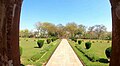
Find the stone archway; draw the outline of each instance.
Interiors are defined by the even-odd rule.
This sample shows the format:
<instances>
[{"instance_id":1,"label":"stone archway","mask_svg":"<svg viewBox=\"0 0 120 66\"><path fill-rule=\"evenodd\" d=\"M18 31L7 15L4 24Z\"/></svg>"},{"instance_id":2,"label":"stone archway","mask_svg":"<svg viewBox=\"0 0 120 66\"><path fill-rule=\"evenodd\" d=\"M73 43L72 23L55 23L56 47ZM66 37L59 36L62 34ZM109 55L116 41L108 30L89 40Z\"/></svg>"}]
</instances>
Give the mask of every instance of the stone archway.
<instances>
[{"instance_id":1,"label":"stone archway","mask_svg":"<svg viewBox=\"0 0 120 66\"><path fill-rule=\"evenodd\" d=\"M120 0L110 0L112 13L112 56L110 62L110 66L119 66L120 64Z\"/></svg>"},{"instance_id":2,"label":"stone archway","mask_svg":"<svg viewBox=\"0 0 120 66\"><path fill-rule=\"evenodd\" d=\"M22 0L0 0L0 66L20 66L20 60L19 45L19 28L20 14L21 10ZM120 64L120 49L119 45L120 39L120 27L119 29L120 23L120 0L110 0L112 8L112 25L113 29L112 29L113 34L112 37L113 35L112 42L112 55L110 63L110 66L119 66Z\"/></svg>"},{"instance_id":3,"label":"stone archway","mask_svg":"<svg viewBox=\"0 0 120 66\"><path fill-rule=\"evenodd\" d=\"M0 0L0 66L19 66L20 64L20 60L19 45L19 28L20 14L22 2L22 0Z\"/></svg>"}]
</instances>

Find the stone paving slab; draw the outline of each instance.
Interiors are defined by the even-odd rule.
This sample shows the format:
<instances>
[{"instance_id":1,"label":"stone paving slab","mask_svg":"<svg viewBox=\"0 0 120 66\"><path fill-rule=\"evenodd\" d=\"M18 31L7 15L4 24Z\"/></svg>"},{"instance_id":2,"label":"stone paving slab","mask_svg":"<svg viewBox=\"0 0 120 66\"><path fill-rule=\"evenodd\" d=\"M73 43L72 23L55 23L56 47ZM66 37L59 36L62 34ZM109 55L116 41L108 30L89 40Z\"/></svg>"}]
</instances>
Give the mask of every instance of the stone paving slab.
<instances>
[{"instance_id":1,"label":"stone paving slab","mask_svg":"<svg viewBox=\"0 0 120 66\"><path fill-rule=\"evenodd\" d=\"M61 43L59 45L55 51L46 65L47 66L84 66L82 64L73 50L66 39L62 39Z\"/></svg>"}]
</instances>

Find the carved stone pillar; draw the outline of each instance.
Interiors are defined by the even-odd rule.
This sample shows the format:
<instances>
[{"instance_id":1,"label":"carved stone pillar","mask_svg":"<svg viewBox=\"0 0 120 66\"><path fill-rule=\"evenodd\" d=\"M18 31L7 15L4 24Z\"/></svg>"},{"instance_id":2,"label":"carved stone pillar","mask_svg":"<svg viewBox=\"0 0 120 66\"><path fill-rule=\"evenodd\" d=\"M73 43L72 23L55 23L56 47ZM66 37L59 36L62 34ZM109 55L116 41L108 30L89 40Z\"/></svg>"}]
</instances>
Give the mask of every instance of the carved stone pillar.
<instances>
[{"instance_id":1,"label":"carved stone pillar","mask_svg":"<svg viewBox=\"0 0 120 66\"><path fill-rule=\"evenodd\" d=\"M110 66L120 66L120 0L110 0L112 8L112 28L113 26L112 31L112 54L110 62Z\"/></svg>"},{"instance_id":2,"label":"carved stone pillar","mask_svg":"<svg viewBox=\"0 0 120 66\"><path fill-rule=\"evenodd\" d=\"M13 64L14 66L18 66L20 63L20 58L19 45L19 26L20 16L21 8L22 0L19 0L15 1L13 8L13 21L11 33L12 33L11 36L12 52L12 56L13 54L12 60L13 58ZM17 62L17 63L16 64L16 62Z\"/></svg>"}]
</instances>

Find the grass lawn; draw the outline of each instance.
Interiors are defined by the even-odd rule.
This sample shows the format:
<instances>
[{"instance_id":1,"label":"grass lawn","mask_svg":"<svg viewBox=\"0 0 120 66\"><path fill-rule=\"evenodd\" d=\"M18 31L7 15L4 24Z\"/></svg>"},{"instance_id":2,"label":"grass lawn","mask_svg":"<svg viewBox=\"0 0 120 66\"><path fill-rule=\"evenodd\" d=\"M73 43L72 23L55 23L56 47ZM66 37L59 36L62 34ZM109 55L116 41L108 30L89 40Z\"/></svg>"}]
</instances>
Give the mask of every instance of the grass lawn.
<instances>
[{"instance_id":1,"label":"grass lawn","mask_svg":"<svg viewBox=\"0 0 120 66\"><path fill-rule=\"evenodd\" d=\"M91 42L92 42L91 48L87 50L89 52L96 55L97 56L101 59L103 59L103 61L107 59L107 58L105 54L105 50L106 48L111 46L111 42L108 43L108 41L102 40L83 40L84 42L83 42L78 46L82 46L80 47L85 48L85 42L90 41ZM85 65L88 66L109 66L109 63L99 62L100 61L96 62L93 62L91 61L82 53L75 47L77 45L77 41L76 43L70 40L69 41L69 42L72 47L80 59L81 60L82 60ZM94 42L93 43L93 41L94 41Z\"/></svg>"},{"instance_id":2,"label":"grass lawn","mask_svg":"<svg viewBox=\"0 0 120 66\"><path fill-rule=\"evenodd\" d=\"M45 42L42 48L38 48L37 44L37 40L39 39L31 38L20 38L20 46L22 47L23 51L21 58L21 63L24 65L28 65L41 66L48 61L48 60L54 51L57 46L59 45L60 41L61 40L57 40L53 42L52 42L49 44L48 44ZM34 62L29 59L34 56L36 55L37 56L38 54L39 59L38 60ZM44 53L40 55L39 56L40 52L44 51L45 49L45 53ZM47 39L43 39L41 40L45 40Z\"/></svg>"}]
</instances>

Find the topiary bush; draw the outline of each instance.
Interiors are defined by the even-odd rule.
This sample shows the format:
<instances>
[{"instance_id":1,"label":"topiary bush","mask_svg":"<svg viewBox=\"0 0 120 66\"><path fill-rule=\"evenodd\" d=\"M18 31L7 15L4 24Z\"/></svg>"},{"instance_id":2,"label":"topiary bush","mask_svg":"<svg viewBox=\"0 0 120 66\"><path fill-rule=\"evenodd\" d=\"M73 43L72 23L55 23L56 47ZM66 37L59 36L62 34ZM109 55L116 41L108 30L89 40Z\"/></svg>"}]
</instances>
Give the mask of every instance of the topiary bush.
<instances>
[{"instance_id":1,"label":"topiary bush","mask_svg":"<svg viewBox=\"0 0 120 66\"><path fill-rule=\"evenodd\" d=\"M77 42L77 39L74 39L74 42Z\"/></svg>"},{"instance_id":2,"label":"topiary bush","mask_svg":"<svg viewBox=\"0 0 120 66\"><path fill-rule=\"evenodd\" d=\"M110 41L107 41L107 43L110 43Z\"/></svg>"},{"instance_id":3,"label":"topiary bush","mask_svg":"<svg viewBox=\"0 0 120 66\"><path fill-rule=\"evenodd\" d=\"M102 41L99 42L102 43Z\"/></svg>"},{"instance_id":4,"label":"topiary bush","mask_svg":"<svg viewBox=\"0 0 120 66\"><path fill-rule=\"evenodd\" d=\"M77 42L77 39L75 37L71 37L70 39L75 42Z\"/></svg>"},{"instance_id":5,"label":"topiary bush","mask_svg":"<svg viewBox=\"0 0 120 66\"><path fill-rule=\"evenodd\" d=\"M111 55L112 49L113 48L109 47L105 50L105 53L108 59L110 59Z\"/></svg>"},{"instance_id":6,"label":"topiary bush","mask_svg":"<svg viewBox=\"0 0 120 66\"><path fill-rule=\"evenodd\" d=\"M95 41L92 41L92 43L95 43Z\"/></svg>"},{"instance_id":7,"label":"topiary bush","mask_svg":"<svg viewBox=\"0 0 120 66\"><path fill-rule=\"evenodd\" d=\"M43 46L44 42L44 40L38 40L37 43L39 48L41 48Z\"/></svg>"},{"instance_id":8,"label":"topiary bush","mask_svg":"<svg viewBox=\"0 0 120 66\"><path fill-rule=\"evenodd\" d=\"M46 42L47 40L47 44L51 43L51 39L47 39Z\"/></svg>"},{"instance_id":9,"label":"topiary bush","mask_svg":"<svg viewBox=\"0 0 120 66\"><path fill-rule=\"evenodd\" d=\"M78 40L78 44L81 44L83 42L80 40Z\"/></svg>"},{"instance_id":10,"label":"topiary bush","mask_svg":"<svg viewBox=\"0 0 120 66\"><path fill-rule=\"evenodd\" d=\"M25 40L28 41L28 39Z\"/></svg>"},{"instance_id":11,"label":"topiary bush","mask_svg":"<svg viewBox=\"0 0 120 66\"><path fill-rule=\"evenodd\" d=\"M23 51L22 47L19 47L20 51L20 56L21 56Z\"/></svg>"},{"instance_id":12,"label":"topiary bush","mask_svg":"<svg viewBox=\"0 0 120 66\"><path fill-rule=\"evenodd\" d=\"M73 42L75 38L73 37L70 38Z\"/></svg>"},{"instance_id":13,"label":"topiary bush","mask_svg":"<svg viewBox=\"0 0 120 66\"><path fill-rule=\"evenodd\" d=\"M86 42L85 45L86 49L89 49L90 48L92 43L90 42Z\"/></svg>"},{"instance_id":14,"label":"topiary bush","mask_svg":"<svg viewBox=\"0 0 120 66\"><path fill-rule=\"evenodd\" d=\"M56 37L54 37L51 39L52 41L53 42L59 38Z\"/></svg>"}]
</instances>

